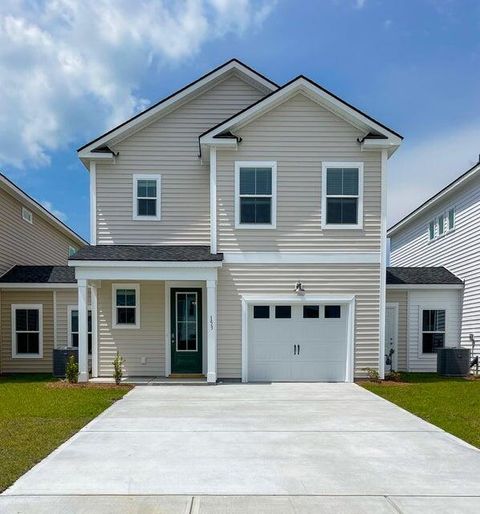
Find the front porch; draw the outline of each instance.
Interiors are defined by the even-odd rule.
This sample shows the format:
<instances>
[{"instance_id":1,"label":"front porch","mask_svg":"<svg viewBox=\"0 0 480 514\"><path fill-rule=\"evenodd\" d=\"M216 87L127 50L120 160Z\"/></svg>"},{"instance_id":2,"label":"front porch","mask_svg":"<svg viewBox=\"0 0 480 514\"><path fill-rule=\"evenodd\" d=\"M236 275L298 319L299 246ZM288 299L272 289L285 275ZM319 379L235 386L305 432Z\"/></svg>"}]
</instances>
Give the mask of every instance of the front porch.
<instances>
[{"instance_id":1,"label":"front porch","mask_svg":"<svg viewBox=\"0 0 480 514\"><path fill-rule=\"evenodd\" d=\"M107 247L112 259L98 259L98 249L103 254L105 247L91 247L85 252L89 258L82 258L81 251L68 264L74 266L78 287L79 353L79 381L84 382L90 380L107 381L112 378L113 362L117 352L124 358L124 375L130 383L169 383L173 374L187 382L191 379L201 383L204 376L207 383L215 383L217 379L217 268L222 265L218 255L206 254L203 261L170 261L161 260L165 255L165 247L128 247L129 253L123 246L120 252L115 252L115 248ZM91 337L92 341L91 377L88 370L88 308L92 311ZM133 260L143 248L148 248L150 260ZM91 308L87 301L87 290L91 292ZM185 257L185 247L179 247L184 251L176 253ZM171 247L167 247L171 258Z\"/></svg>"}]
</instances>

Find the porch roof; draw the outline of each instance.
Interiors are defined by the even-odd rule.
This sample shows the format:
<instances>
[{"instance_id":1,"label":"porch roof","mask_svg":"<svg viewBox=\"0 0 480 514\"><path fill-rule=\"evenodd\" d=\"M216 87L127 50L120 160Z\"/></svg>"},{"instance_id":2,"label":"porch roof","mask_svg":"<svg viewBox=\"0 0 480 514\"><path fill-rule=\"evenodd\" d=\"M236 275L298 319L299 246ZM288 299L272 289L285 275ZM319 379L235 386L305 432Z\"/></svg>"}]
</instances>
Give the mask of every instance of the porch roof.
<instances>
[{"instance_id":1,"label":"porch roof","mask_svg":"<svg viewBox=\"0 0 480 514\"><path fill-rule=\"evenodd\" d=\"M32 265L15 265L0 277L0 288L5 284L71 284L74 288L76 283L74 269L64 266Z\"/></svg>"},{"instance_id":2,"label":"porch roof","mask_svg":"<svg viewBox=\"0 0 480 514\"><path fill-rule=\"evenodd\" d=\"M190 262L213 262L223 261L223 253L210 254L210 246L190 245L172 245L168 246L146 245L93 245L82 248L69 259L69 261L129 261Z\"/></svg>"},{"instance_id":3,"label":"porch roof","mask_svg":"<svg viewBox=\"0 0 480 514\"><path fill-rule=\"evenodd\" d=\"M387 267L386 274L386 280L387 286L390 285L456 285L460 286L463 285L462 280L444 267Z\"/></svg>"}]
</instances>

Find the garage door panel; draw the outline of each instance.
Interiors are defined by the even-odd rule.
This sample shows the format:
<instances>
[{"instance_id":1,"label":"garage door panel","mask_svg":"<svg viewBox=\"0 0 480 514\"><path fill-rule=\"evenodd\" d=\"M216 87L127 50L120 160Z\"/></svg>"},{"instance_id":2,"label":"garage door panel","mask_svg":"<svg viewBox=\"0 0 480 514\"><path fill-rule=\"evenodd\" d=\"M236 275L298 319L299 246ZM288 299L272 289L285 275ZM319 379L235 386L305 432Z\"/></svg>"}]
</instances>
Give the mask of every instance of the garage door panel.
<instances>
[{"instance_id":1,"label":"garage door panel","mask_svg":"<svg viewBox=\"0 0 480 514\"><path fill-rule=\"evenodd\" d=\"M303 305L293 304L291 308L291 318L275 319L275 303L271 303L269 318L255 319L253 308L249 309L248 356L249 380L266 381L345 381L347 356L347 307L342 305L340 318L325 318L324 305L318 304L317 317L304 318Z\"/></svg>"}]
</instances>

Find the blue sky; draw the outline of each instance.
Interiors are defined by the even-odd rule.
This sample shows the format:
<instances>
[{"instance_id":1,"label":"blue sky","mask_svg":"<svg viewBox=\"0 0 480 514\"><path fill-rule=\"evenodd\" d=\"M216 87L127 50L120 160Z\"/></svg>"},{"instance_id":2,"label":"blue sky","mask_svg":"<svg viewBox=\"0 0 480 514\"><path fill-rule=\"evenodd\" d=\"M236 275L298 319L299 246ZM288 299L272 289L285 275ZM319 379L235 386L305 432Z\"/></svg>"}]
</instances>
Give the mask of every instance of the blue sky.
<instances>
[{"instance_id":1,"label":"blue sky","mask_svg":"<svg viewBox=\"0 0 480 514\"><path fill-rule=\"evenodd\" d=\"M81 235L88 238L88 174L76 157L75 149L149 104L167 95L234 56L281 84L302 73L401 133L406 141L390 162L388 215L390 224L476 162L480 149L480 2L473 0L346 0L289 1L209 0L174 2L143 0L141 4L127 0L43 0L2 0L0 12L0 169L31 195L42 202Z\"/></svg>"}]
</instances>

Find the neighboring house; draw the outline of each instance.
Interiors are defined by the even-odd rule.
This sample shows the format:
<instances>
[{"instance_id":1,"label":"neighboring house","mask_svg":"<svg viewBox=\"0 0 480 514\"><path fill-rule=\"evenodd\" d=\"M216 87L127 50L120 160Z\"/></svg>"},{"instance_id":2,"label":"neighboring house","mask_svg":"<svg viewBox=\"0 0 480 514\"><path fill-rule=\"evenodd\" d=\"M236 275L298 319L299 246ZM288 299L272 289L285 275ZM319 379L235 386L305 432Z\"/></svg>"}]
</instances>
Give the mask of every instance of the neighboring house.
<instances>
[{"instance_id":1,"label":"neighboring house","mask_svg":"<svg viewBox=\"0 0 480 514\"><path fill-rule=\"evenodd\" d=\"M388 267L386 274L386 303L385 354L388 355L392 349L391 366L387 365L387 369L416 372L436 372L436 348L458 346L461 326L463 281L443 267Z\"/></svg>"},{"instance_id":2,"label":"neighboring house","mask_svg":"<svg viewBox=\"0 0 480 514\"><path fill-rule=\"evenodd\" d=\"M402 138L398 134L301 75L281 87L235 59L230 61L78 150L78 155L90 173L92 245L79 250L69 261L78 279L80 381L88 380L87 339L87 290L91 287L94 327L91 376L111 376L113 359L117 351L125 358L125 373L132 376L206 375L208 383L219 379L352 381L366 366L384 372L385 252L386 159L399 147Z\"/></svg>"},{"instance_id":3,"label":"neighboring house","mask_svg":"<svg viewBox=\"0 0 480 514\"><path fill-rule=\"evenodd\" d=\"M440 307L440 317L435 323L444 328L445 334L436 336L432 342L434 348L445 346L457 346L461 343L465 347L471 347L470 334L476 339L480 340L480 272L477 239L480 216L480 163L478 163L389 229L388 234L391 244L391 265L396 266L443 266L464 282L463 301L459 306L455 305ZM428 354L431 350L428 336L423 349L419 347L417 361L409 363L409 369L427 371L436 370L435 355ZM438 292L433 301L423 302L432 306L442 301L445 290L441 296ZM446 322L441 321L441 311L445 311ZM419 323L413 317L410 324ZM408 302L412 301L409 293ZM417 317L422 316L419 310ZM411 340L408 347L412 346Z\"/></svg>"},{"instance_id":4,"label":"neighboring house","mask_svg":"<svg viewBox=\"0 0 480 514\"><path fill-rule=\"evenodd\" d=\"M0 173L0 276L0 353L0 373L23 372L52 372L52 350L54 346L70 344L68 308L77 304L77 294L74 273L67 265L68 257L87 244L84 240L4 176Z\"/></svg>"}]
</instances>

